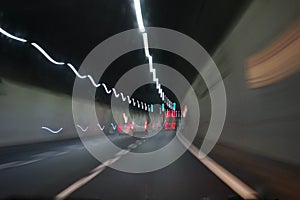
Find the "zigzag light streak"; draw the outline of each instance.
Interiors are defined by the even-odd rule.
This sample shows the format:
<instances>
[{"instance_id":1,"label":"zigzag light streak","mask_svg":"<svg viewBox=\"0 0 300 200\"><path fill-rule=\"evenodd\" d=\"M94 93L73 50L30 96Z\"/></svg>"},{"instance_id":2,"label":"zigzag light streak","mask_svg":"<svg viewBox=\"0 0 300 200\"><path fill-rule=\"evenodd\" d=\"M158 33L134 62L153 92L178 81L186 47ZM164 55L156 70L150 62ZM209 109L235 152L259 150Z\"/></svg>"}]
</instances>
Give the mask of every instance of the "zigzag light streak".
<instances>
[{"instance_id":1,"label":"zigzag light streak","mask_svg":"<svg viewBox=\"0 0 300 200\"><path fill-rule=\"evenodd\" d=\"M63 128L61 128L56 131L53 130L47 127L44 126L42 127L41 128L50 132L56 134L63 130Z\"/></svg>"},{"instance_id":2,"label":"zigzag light streak","mask_svg":"<svg viewBox=\"0 0 300 200\"><path fill-rule=\"evenodd\" d=\"M119 96L119 93L118 95L113 87L112 90L110 90L108 89L105 83L97 84L91 75L83 75L79 74L79 73L71 63L69 63L59 62L55 60L40 46L36 43L35 42L31 42L30 45L31 45L35 48L46 58L52 63L56 65L67 65L73 72L77 77L81 79L85 79L88 78L93 86L97 88L101 86L102 85L106 93L109 94L113 91L116 98L120 97ZM6 36L17 41L25 43L28 43L28 40L17 37L9 33L0 27L0 33L1 33ZM132 101L129 96L127 96L125 97L123 93L120 93L123 101L126 101L126 97L128 102L130 105ZM41 127L51 132L52 130L46 127ZM132 105L135 106L135 103ZM53 134L55 132L54 130Z\"/></svg>"},{"instance_id":3,"label":"zigzag light streak","mask_svg":"<svg viewBox=\"0 0 300 200\"><path fill-rule=\"evenodd\" d=\"M72 64L68 63L67 62L67 66L69 66L73 72L74 72L77 77L83 79L88 77L86 75L83 75L83 76L79 74Z\"/></svg>"},{"instance_id":4,"label":"zigzag light streak","mask_svg":"<svg viewBox=\"0 0 300 200\"><path fill-rule=\"evenodd\" d=\"M87 76L90 80L91 82L94 86L94 87L98 88L96 87L100 87L101 84L96 84L92 77L90 76L92 75L87 75ZM103 86L106 84L102 84ZM110 93L110 92L109 91L109 93Z\"/></svg>"},{"instance_id":5,"label":"zigzag light streak","mask_svg":"<svg viewBox=\"0 0 300 200\"><path fill-rule=\"evenodd\" d=\"M28 41L25 39L20 38L13 35L7 32L3 29L0 27L0 32L4 35L5 35L10 38L24 43Z\"/></svg>"},{"instance_id":6,"label":"zigzag light streak","mask_svg":"<svg viewBox=\"0 0 300 200\"><path fill-rule=\"evenodd\" d=\"M121 97L123 101L126 101L126 96L125 98L122 92L120 92Z\"/></svg>"},{"instance_id":7,"label":"zigzag light streak","mask_svg":"<svg viewBox=\"0 0 300 200\"><path fill-rule=\"evenodd\" d=\"M153 77L153 82L157 83L156 84L156 87L161 98L164 103L165 101L165 97L164 92L163 92L159 83L159 81L156 75L156 71L153 67L153 60L151 54L150 56L149 48L148 37L146 31L145 33L145 28L143 22L142 14L141 9L140 0L134 0L134 4L136 16L138 24L138 26L140 30L140 32L142 32L143 41L145 54L148 59L149 65L149 70ZM167 104L168 106L170 105L168 104Z\"/></svg>"},{"instance_id":8,"label":"zigzag light streak","mask_svg":"<svg viewBox=\"0 0 300 200\"><path fill-rule=\"evenodd\" d=\"M83 128L79 125L77 124L76 126L80 128L83 132L86 132L88 129L88 125L85 129Z\"/></svg>"},{"instance_id":9,"label":"zigzag light streak","mask_svg":"<svg viewBox=\"0 0 300 200\"><path fill-rule=\"evenodd\" d=\"M114 94L117 99L119 97L119 93L118 95L115 89L116 88L112 88Z\"/></svg>"},{"instance_id":10,"label":"zigzag light streak","mask_svg":"<svg viewBox=\"0 0 300 200\"><path fill-rule=\"evenodd\" d=\"M102 85L104 88L107 94L110 94L111 92L111 90L108 90L106 84L102 83Z\"/></svg>"},{"instance_id":11,"label":"zigzag light streak","mask_svg":"<svg viewBox=\"0 0 300 200\"><path fill-rule=\"evenodd\" d=\"M127 94L127 99L129 104L131 104L132 101L131 101L129 96Z\"/></svg>"},{"instance_id":12,"label":"zigzag light streak","mask_svg":"<svg viewBox=\"0 0 300 200\"><path fill-rule=\"evenodd\" d=\"M136 99L132 98L133 106L137 105L136 104L135 100Z\"/></svg>"},{"instance_id":13,"label":"zigzag light streak","mask_svg":"<svg viewBox=\"0 0 300 200\"><path fill-rule=\"evenodd\" d=\"M144 27L142 15L141 10L140 1L138 0L134 0L134 4L136 13L136 16L139 28L141 32L145 32L145 28Z\"/></svg>"},{"instance_id":14,"label":"zigzag light streak","mask_svg":"<svg viewBox=\"0 0 300 200\"><path fill-rule=\"evenodd\" d=\"M103 131L105 127L104 124L101 128L101 125L98 123L97 125L101 131Z\"/></svg>"},{"instance_id":15,"label":"zigzag light streak","mask_svg":"<svg viewBox=\"0 0 300 200\"><path fill-rule=\"evenodd\" d=\"M39 45L35 43L31 43L32 47L33 46L38 50L51 62L57 65L63 65L66 63L62 62L58 62L51 58Z\"/></svg>"},{"instance_id":16,"label":"zigzag light streak","mask_svg":"<svg viewBox=\"0 0 300 200\"><path fill-rule=\"evenodd\" d=\"M115 129L116 131L117 125L114 125L112 122L111 125L114 131Z\"/></svg>"}]
</instances>

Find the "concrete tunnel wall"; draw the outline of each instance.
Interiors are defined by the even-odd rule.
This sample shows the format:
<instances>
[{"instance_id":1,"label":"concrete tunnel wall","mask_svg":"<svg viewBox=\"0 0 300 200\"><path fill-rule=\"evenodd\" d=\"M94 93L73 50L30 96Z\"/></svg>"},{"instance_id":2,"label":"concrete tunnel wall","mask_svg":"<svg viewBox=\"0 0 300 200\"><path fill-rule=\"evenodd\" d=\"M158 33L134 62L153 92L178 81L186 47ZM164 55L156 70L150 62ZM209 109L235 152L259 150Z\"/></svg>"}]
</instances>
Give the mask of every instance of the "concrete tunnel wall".
<instances>
[{"instance_id":1,"label":"concrete tunnel wall","mask_svg":"<svg viewBox=\"0 0 300 200\"><path fill-rule=\"evenodd\" d=\"M54 93L38 88L20 84L4 80L0 85L0 147L14 145L39 142L48 141L59 140L78 137L74 123L72 113L72 99L70 96L61 94ZM99 134L99 129L95 121L87 118L87 115L83 112L79 120L83 128L89 125L89 135ZM106 116L109 111L107 107L95 106L100 118ZM46 126L54 130L63 129L59 134L53 134L41 128L42 126ZM78 100L84 106L88 104L82 100Z\"/></svg>"},{"instance_id":2,"label":"concrete tunnel wall","mask_svg":"<svg viewBox=\"0 0 300 200\"><path fill-rule=\"evenodd\" d=\"M220 70L225 76L224 82L227 94L227 115L224 128L218 143L240 148L242 150L250 151L273 159L296 164L300 164L299 156L300 152L299 144L300 138L300 111L299 107L300 97L300 76L299 72L271 85L259 88L253 89L248 88L246 84L245 62L248 57L265 47L283 32L287 29L289 25L299 19L300 1L291 0L285 1L276 0L274 1L264 1L256 0L251 3L247 10L230 32L212 57ZM200 100L201 112L201 119L198 140L202 139L207 129L210 116L210 101L207 95ZM197 80L193 86L198 89L198 93L204 90Z\"/></svg>"},{"instance_id":3,"label":"concrete tunnel wall","mask_svg":"<svg viewBox=\"0 0 300 200\"><path fill-rule=\"evenodd\" d=\"M62 140L72 138L76 138L80 136L94 136L102 133L97 125L98 123L97 119L93 119L88 112L87 108L93 105L86 100L80 99L75 99L79 115L76 118L79 125L84 129L88 126L88 131L86 132L81 131L76 125L74 121L72 109L72 97L68 95L55 93L47 90L23 84L13 82L3 79L0 85L0 147L51 141ZM117 121L122 122L123 120L122 113L124 112L123 108L118 108L115 115L113 118L110 108L99 104L95 104L96 113L101 127L105 127L104 133L110 133L114 130L111 125L112 122L115 127ZM57 134L54 134L41 128L41 127L45 126L55 131L63 127L63 130ZM132 115L137 125L142 119L144 119L142 115Z\"/></svg>"}]
</instances>

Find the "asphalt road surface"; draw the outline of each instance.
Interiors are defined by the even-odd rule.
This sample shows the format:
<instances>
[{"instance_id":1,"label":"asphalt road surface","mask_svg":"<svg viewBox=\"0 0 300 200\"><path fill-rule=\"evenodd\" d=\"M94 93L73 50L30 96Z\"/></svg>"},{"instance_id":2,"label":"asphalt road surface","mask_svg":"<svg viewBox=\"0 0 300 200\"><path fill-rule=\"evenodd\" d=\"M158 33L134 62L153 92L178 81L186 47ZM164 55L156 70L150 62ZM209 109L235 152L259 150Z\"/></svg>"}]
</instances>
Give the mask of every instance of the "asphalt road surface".
<instances>
[{"instance_id":1,"label":"asphalt road surface","mask_svg":"<svg viewBox=\"0 0 300 200\"><path fill-rule=\"evenodd\" d=\"M92 156L84 147L79 139L43 143L5 148L2 148L0 152L0 199L52 199L64 190L88 175L101 163ZM67 196L71 199L101 199L105 200L124 199L201 199L205 200L220 199L238 199L236 194L225 184L219 179L198 160L191 153L187 151L180 158L170 165L162 169L152 172L138 174L121 172L111 168L107 167L86 183L76 189ZM159 148L170 141L174 137L174 133L170 132L162 132L154 137L146 139L135 138L127 135L110 135L109 138L120 147L131 151L142 152L148 151L155 147ZM105 150L107 144L103 143L99 140L91 138L90 142L95 144L98 148ZM107 160L112 159L111 155L107 155Z\"/></svg>"}]
</instances>

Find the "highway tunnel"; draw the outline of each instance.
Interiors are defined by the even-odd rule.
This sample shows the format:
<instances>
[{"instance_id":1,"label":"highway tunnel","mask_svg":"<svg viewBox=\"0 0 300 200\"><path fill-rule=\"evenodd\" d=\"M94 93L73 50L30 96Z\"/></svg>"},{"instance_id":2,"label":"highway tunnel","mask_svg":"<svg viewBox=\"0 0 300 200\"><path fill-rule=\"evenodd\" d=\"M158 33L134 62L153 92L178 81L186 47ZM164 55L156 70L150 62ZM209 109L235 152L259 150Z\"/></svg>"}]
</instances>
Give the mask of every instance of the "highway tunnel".
<instances>
[{"instance_id":1,"label":"highway tunnel","mask_svg":"<svg viewBox=\"0 0 300 200\"><path fill-rule=\"evenodd\" d=\"M0 13L0 199L183 199L268 199L300 199L299 155L300 85L299 71L300 67L300 3L296 0L279 1L239 0L221 1L215 0L187 1L132 0L124 1L24 1L2 2Z\"/></svg>"}]
</instances>

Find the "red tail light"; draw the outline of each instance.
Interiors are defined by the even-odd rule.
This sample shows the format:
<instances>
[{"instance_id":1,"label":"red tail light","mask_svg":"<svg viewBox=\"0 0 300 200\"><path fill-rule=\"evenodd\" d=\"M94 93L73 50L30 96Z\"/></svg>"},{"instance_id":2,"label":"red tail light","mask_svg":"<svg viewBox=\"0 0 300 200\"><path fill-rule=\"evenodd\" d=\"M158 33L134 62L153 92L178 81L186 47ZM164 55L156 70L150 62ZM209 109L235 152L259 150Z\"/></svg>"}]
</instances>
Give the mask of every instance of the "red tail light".
<instances>
[{"instance_id":1,"label":"red tail light","mask_svg":"<svg viewBox=\"0 0 300 200\"><path fill-rule=\"evenodd\" d=\"M145 121L144 126L145 132L148 128L148 123L149 122Z\"/></svg>"},{"instance_id":2,"label":"red tail light","mask_svg":"<svg viewBox=\"0 0 300 200\"><path fill-rule=\"evenodd\" d=\"M176 122L172 122L171 125L171 129L175 130L176 128Z\"/></svg>"},{"instance_id":3,"label":"red tail light","mask_svg":"<svg viewBox=\"0 0 300 200\"><path fill-rule=\"evenodd\" d=\"M118 125L118 132L122 132L122 125L120 125L122 124Z\"/></svg>"},{"instance_id":4,"label":"red tail light","mask_svg":"<svg viewBox=\"0 0 300 200\"><path fill-rule=\"evenodd\" d=\"M165 129L169 129L169 127L168 123L165 123Z\"/></svg>"}]
</instances>

